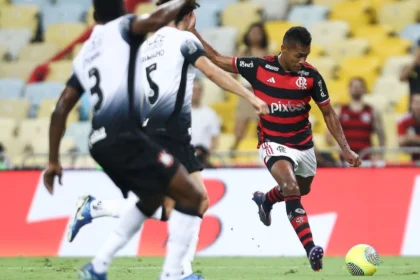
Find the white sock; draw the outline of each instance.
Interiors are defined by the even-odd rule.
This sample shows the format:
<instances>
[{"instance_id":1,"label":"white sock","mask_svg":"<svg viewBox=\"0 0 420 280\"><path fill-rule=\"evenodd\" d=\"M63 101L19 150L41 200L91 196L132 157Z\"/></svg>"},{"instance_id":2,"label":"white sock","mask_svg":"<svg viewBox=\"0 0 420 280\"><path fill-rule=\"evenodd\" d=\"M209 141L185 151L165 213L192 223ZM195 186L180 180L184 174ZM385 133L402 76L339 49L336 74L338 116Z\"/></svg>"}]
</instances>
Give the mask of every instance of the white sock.
<instances>
[{"instance_id":1,"label":"white sock","mask_svg":"<svg viewBox=\"0 0 420 280\"><path fill-rule=\"evenodd\" d=\"M133 202L129 200L100 200L96 199L91 203L91 207L90 207L92 218L107 217L113 217L117 218L121 216L122 211L128 206L128 203L133 204Z\"/></svg>"},{"instance_id":2,"label":"white sock","mask_svg":"<svg viewBox=\"0 0 420 280\"><path fill-rule=\"evenodd\" d=\"M182 277L184 278L192 274L193 274L192 263L194 259L199 239L200 228L201 226L201 221L195 226L194 233L194 234L189 245L188 250L183 261L183 275Z\"/></svg>"},{"instance_id":3,"label":"white sock","mask_svg":"<svg viewBox=\"0 0 420 280\"><path fill-rule=\"evenodd\" d=\"M111 263L114 256L140 229L142 225L147 218L137 207L135 204L132 204L130 208L121 216L118 226L110 236L104 245L92 261L93 267L97 273L105 273Z\"/></svg>"},{"instance_id":4,"label":"white sock","mask_svg":"<svg viewBox=\"0 0 420 280\"><path fill-rule=\"evenodd\" d=\"M196 216L184 214L174 209L171 214L168 224L169 230L169 236L167 244L167 252L160 280L178 280L181 278L183 269L183 261L185 258L189 248L189 246L195 236L197 225L199 226L202 219Z\"/></svg>"}]
</instances>

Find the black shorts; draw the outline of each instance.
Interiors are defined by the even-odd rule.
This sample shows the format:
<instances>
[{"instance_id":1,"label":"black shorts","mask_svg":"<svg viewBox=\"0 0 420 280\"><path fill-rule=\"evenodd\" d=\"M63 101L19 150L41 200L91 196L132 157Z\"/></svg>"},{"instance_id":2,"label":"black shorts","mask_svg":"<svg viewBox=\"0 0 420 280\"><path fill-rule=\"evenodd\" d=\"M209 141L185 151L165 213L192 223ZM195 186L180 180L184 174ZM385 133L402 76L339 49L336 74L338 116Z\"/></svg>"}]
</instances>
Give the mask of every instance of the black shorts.
<instances>
[{"instance_id":1,"label":"black shorts","mask_svg":"<svg viewBox=\"0 0 420 280\"><path fill-rule=\"evenodd\" d=\"M154 143L143 133L139 133L134 136L126 137L119 137L110 143L106 141L101 141L94 145L90 151L92 156L103 169L104 171L123 193L124 197L127 197L128 191L134 192L137 196L142 197L146 195L164 194L169 183L179 168L179 162L171 155L167 153L160 147Z\"/></svg>"},{"instance_id":2,"label":"black shorts","mask_svg":"<svg viewBox=\"0 0 420 280\"><path fill-rule=\"evenodd\" d=\"M190 174L203 170L203 167L198 160L195 154L195 150L193 146L188 142L179 140L169 136L156 134L157 135L150 135L153 141L165 149L177 159L186 169Z\"/></svg>"}]
</instances>

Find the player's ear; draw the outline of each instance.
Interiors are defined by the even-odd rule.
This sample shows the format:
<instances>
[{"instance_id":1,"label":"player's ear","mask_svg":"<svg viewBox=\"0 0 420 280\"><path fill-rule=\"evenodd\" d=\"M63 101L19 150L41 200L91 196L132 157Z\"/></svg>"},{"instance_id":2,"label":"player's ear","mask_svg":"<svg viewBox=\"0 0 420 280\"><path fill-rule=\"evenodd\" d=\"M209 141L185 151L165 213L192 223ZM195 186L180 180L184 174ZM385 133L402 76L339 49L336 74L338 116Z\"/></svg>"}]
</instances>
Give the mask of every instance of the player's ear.
<instances>
[{"instance_id":1,"label":"player's ear","mask_svg":"<svg viewBox=\"0 0 420 280\"><path fill-rule=\"evenodd\" d=\"M283 44L281 47L281 52L283 53L287 51L287 47Z\"/></svg>"}]
</instances>

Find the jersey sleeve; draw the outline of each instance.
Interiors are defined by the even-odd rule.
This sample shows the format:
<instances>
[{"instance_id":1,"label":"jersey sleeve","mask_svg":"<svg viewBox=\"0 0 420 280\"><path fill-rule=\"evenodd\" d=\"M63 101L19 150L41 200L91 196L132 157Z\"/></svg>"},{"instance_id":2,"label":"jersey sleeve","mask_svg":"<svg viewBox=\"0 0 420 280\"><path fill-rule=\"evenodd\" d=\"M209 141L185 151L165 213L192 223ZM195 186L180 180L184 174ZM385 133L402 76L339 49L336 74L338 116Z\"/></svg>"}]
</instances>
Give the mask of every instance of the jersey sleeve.
<instances>
[{"instance_id":1,"label":"jersey sleeve","mask_svg":"<svg viewBox=\"0 0 420 280\"><path fill-rule=\"evenodd\" d=\"M325 82L321 75L317 72L315 75L313 88L312 93L312 97L316 103L320 106L324 106L330 103L330 98L329 96L327 87Z\"/></svg>"},{"instance_id":2,"label":"jersey sleeve","mask_svg":"<svg viewBox=\"0 0 420 280\"><path fill-rule=\"evenodd\" d=\"M81 96L85 91L76 74L74 72L69 79L66 84L67 87L70 87L76 89Z\"/></svg>"},{"instance_id":3,"label":"jersey sleeve","mask_svg":"<svg viewBox=\"0 0 420 280\"><path fill-rule=\"evenodd\" d=\"M206 55L204 48L201 43L195 36L195 35L191 33L187 33L189 34L185 36L185 38L182 42L180 48L181 53L190 64L195 65L196 61L201 57Z\"/></svg>"},{"instance_id":4,"label":"jersey sleeve","mask_svg":"<svg viewBox=\"0 0 420 280\"><path fill-rule=\"evenodd\" d=\"M236 73L238 73L242 76L243 76L252 86L255 80L260 59L256 57L245 57L241 58L237 57L234 57L232 63L234 69Z\"/></svg>"},{"instance_id":5,"label":"jersey sleeve","mask_svg":"<svg viewBox=\"0 0 420 280\"><path fill-rule=\"evenodd\" d=\"M132 23L137 17L137 16L133 14L130 14L123 16L119 24L120 33L123 39L129 44L145 41L144 40L147 34L138 35L133 33L131 29L132 29Z\"/></svg>"}]
</instances>

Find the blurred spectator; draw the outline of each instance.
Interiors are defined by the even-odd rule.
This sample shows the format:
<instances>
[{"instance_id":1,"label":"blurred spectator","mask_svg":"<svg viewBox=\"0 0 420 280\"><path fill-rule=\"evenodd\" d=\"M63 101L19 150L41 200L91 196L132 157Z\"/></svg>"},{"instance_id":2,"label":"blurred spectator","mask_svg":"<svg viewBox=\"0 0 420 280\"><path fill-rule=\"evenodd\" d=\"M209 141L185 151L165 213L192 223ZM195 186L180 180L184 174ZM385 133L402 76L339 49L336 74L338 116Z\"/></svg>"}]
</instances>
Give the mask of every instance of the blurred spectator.
<instances>
[{"instance_id":1,"label":"blurred spectator","mask_svg":"<svg viewBox=\"0 0 420 280\"><path fill-rule=\"evenodd\" d=\"M349 104L336 109L336 111L339 116L344 133L351 148L357 153L366 148L372 147L371 137L375 132L378 137L380 147L385 147L386 143L384 128L382 118L379 112L369 105L363 102L363 96L366 92L366 83L364 79L360 77L351 78L349 85L349 93L351 97ZM336 145L331 133L327 133L327 141L330 146ZM370 159L367 156L361 159Z\"/></svg>"},{"instance_id":2,"label":"blurred spectator","mask_svg":"<svg viewBox=\"0 0 420 280\"><path fill-rule=\"evenodd\" d=\"M340 167L340 166L334 158L331 153L319 151L315 148L315 154L317 163L317 167L324 167L322 168L331 167Z\"/></svg>"},{"instance_id":3,"label":"blurred spectator","mask_svg":"<svg viewBox=\"0 0 420 280\"><path fill-rule=\"evenodd\" d=\"M202 164L206 167L208 166L208 156L214 149L217 145L218 137L220 133L220 121L216 113L210 107L202 105L201 101L202 99L202 85L201 81L196 79L194 83L192 102L192 145L196 147L197 153L197 157L202 160L203 160Z\"/></svg>"},{"instance_id":4,"label":"blurred spectator","mask_svg":"<svg viewBox=\"0 0 420 280\"><path fill-rule=\"evenodd\" d=\"M400 121L398 124L398 128L399 142L400 147L420 147L420 93L411 95L411 112L407 113ZM420 154L413 154L412 159L414 161L420 160Z\"/></svg>"},{"instance_id":5,"label":"blurred spectator","mask_svg":"<svg viewBox=\"0 0 420 280\"><path fill-rule=\"evenodd\" d=\"M255 23L250 26L247 32L244 36L243 41L244 45L244 49L239 51L238 57L248 56L265 57L268 53L268 36L263 24L261 23ZM235 140L233 148L232 146L233 151L237 149L242 139L244 138L249 122L253 120L258 120L258 116L256 114L253 108L247 101L240 97L238 104L235 127ZM240 82L245 86L252 91L252 88L248 82L241 76Z\"/></svg>"},{"instance_id":6,"label":"blurred spectator","mask_svg":"<svg viewBox=\"0 0 420 280\"><path fill-rule=\"evenodd\" d=\"M405 69L400 77L401 81L408 81L410 90L410 96L416 93L420 93L420 41L419 39L417 47L415 51L415 58L411 65L410 65ZM409 106L409 111L411 107L412 106Z\"/></svg>"},{"instance_id":7,"label":"blurred spectator","mask_svg":"<svg viewBox=\"0 0 420 280\"><path fill-rule=\"evenodd\" d=\"M9 159L6 156L6 151L2 143L0 143L0 170L5 170L10 168L11 166Z\"/></svg>"},{"instance_id":8,"label":"blurred spectator","mask_svg":"<svg viewBox=\"0 0 420 280\"><path fill-rule=\"evenodd\" d=\"M128 13L134 13L136 9L136 6L141 3L155 2L156 1L142 0L125 0L125 3L127 10Z\"/></svg>"}]
</instances>

